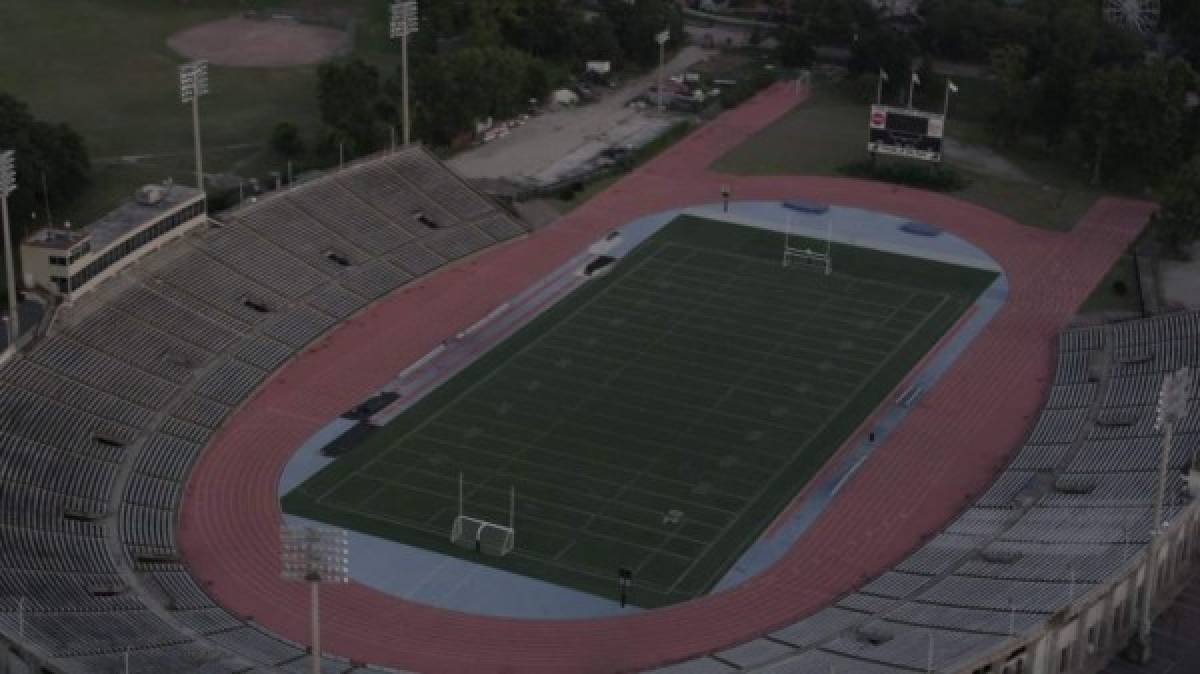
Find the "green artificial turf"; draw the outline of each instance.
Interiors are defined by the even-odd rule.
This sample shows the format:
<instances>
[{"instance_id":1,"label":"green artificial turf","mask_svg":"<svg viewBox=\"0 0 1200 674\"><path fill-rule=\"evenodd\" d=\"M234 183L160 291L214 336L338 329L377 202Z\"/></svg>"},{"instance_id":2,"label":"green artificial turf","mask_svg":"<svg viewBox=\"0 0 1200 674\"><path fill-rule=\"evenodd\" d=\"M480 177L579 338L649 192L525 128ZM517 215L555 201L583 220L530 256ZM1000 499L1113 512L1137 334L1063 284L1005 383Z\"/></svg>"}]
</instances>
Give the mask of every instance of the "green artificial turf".
<instances>
[{"instance_id":1,"label":"green artificial turf","mask_svg":"<svg viewBox=\"0 0 1200 674\"><path fill-rule=\"evenodd\" d=\"M835 274L781 266L782 236L762 230L682 216L615 265L610 274L589 282L396 419L393 423L285 496L285 511L612 597L619 566L635 571L631 602L648 608L706 594L832 453L995 278L992 273L853 247L834 245ZM501 558L451 544L459 471L465 475L466 515L506 523L510 487L516 488L516 551ZM671 510L682 513L677 524L666 520Z\"/></svg>"}]
</instances>

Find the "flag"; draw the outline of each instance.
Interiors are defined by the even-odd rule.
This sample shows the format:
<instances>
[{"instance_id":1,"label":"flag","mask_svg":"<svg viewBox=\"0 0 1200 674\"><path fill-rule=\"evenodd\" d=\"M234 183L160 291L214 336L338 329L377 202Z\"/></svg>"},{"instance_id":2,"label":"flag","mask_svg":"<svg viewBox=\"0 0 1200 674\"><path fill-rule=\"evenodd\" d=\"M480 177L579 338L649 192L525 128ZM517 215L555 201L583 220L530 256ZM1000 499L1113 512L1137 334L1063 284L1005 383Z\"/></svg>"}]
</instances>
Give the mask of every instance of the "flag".
<instances>
[{"instance_id":1,"label":"flag","mask_svg":"<svg viewBox=\"0 0 1200 674\"><path fill-rule=\"evenodd\" d=\"M884 82L888 82L889 78L888 73L882 69L879 69L879 75L880 79Z\"/></svg>"},{"instance_id":2,"label":"flag","mask_svg":"<svg viewBox=\"0 0 1200 674\"><path fill-rule=\"evenodd\" d=\"M947 80L947 87L951 93L958 93L959 89L956 84L949 80Z\"/></svg>"},{"instance_id":3,"label":"flag","mask_svg":"<svg viewBox=\"0 0 1200 674\"><path fill-rule=\"evenodd\" d=\"M912 72L912 83L915 85L919 86L921 83L920 79L918 74L914 72L913 74Z\"/></svg>"}]
</instances>

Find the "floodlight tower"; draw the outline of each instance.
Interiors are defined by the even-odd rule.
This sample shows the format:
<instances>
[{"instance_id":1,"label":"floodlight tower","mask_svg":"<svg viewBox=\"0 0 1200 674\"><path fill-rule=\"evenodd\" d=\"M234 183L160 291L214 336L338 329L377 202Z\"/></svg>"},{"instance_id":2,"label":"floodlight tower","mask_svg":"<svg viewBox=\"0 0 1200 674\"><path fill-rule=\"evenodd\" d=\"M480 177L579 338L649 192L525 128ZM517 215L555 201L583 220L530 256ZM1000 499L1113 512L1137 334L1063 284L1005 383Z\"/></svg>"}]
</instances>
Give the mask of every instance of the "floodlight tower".
<instances>
[{"instance_id":1,"label":"floodlight tower","mask_svg":"<svg viewBox=\"0 0 1200 674\"><path fill-rule=\"evenodd\" d=\"M349 545L347 533L342 529L308 527L296 528L284 526L281 530L281 575L284 580L310 583L312 661L311 665L313 674L321 674L320 622L319 617L319 588L322 583L347 583L349 579Z\"/></svg>"},{"instance_id":2,"label":"floodlight tower","mask_svg":"<svg viewBox=\"0 0 1200 674\"><path fill-rule=\"evenodd\" d=\"M664 111L663 94L663 85L665 62L665 46L670 38L670 29L667 28L655 35L655 40L659 47L659 63L657 83L657 107L660 112Z\"/></svg>"},{"instance_id":3,"label":"floodlight tower","mask_svg":"<svg viewBox=\"0 0 1200 674\"><path fill-rule=\"evenodd\" d=\"M208 82L208 63L204 60L197 60L181 65L179 69L181 101L186 104L190 103L192 108L195 159L196 163L196 180L197 188L204 192L202 153L199 119L199 98L209 93Z\"/></svg>"},{"instance_id":4,"label":"floodlight tower","mask_svg":"<svg viewBox=\"0 0 1200 674\"><path fill-rule=\"evenodd\" d=\"M19 334L17 302L14 262L8 207L8 198L16 188L15 155L13 150L0 152L0 220L2 218L4 243L8 305L9 314L7 328L8 347L14 344Z\"/></svg>"},{"instance_id":5,"label":"floodlight tower","mask_svg":"<svg viewBox=\"0 0 1200 674\"><path fill-rule=\"evenodd\" d=\"M409 77L408 70L408 46L409 36L416 33L419 27L418 3L414 0L399 0L391 5L390 37L393 39L400 38L402 47L402 115L403 123L402 140L404 147L410 143Z\"/></svg>"},{"instance_id":6,"label":"floodlight tower","mask_svg":"<svg viewBox=\"0 0 1200 674\"><path fill-rule=\"evenodd\" d=\"M1191 386L1191 371L1186 367L1164 377L1159 396L1155 428L1163 433L1163 438L1157 487L1155 495L1151 542L1149 548L1149 563L1146 568L1145 591L1142 602L1142 609L1138 635L1140 643L1140 657L1143 662L1149 661L1152 607L1157 569L1159 549L1166 527L1163 521L1163 512L1166 481L1176 425L1186 416Z\"/></svg>"}]
</instances>

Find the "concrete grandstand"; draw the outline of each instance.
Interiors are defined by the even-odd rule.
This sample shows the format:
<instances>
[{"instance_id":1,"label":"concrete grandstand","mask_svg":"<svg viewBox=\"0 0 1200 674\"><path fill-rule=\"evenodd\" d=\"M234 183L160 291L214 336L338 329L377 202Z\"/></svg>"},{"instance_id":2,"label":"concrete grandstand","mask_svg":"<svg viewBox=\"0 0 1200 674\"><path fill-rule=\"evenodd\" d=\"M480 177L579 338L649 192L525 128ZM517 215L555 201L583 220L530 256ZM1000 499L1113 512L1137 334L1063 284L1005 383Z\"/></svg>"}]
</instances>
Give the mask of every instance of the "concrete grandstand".
<instances>
[{"instance_id":1,"label":"concrete grandstand","mask_svg":"<svg viewBox=\"0 0 1200 674\"><path fill-rule=\"evenodd\" d=\"M3 389L4 546L7 551L4 631L56 670L97 672L121 667L128 647L135 671L242 671L256 667L307 672L305 651L218 607L190 577L178 552L175 512L187 473L204 445L233 409L293 354L373 300L449 262L524 233L523 227L419 149L413 148L359 164L229 213L141 260L58 314L50 334L0 372ZM353 670L349 662L329 660L326 671Z\"/></svg>"},{"instance_id":2,"label":"concrete grandstand","mask_svg":"<svg viewBox=\"0 0 1200 674\"><path fill-rule=\"evenodd\" d=\"M1101 327L1067 329L1075 308L1144 225L1152 205L1106 198L1070 233L1039 232L951 198L874 183L818 178L734 178L705 171L712 160L795 104L794 88L779 85L719 119L536 236L418 147L379 155L216 218L125 269L59 312L48 334L0 370L0 565L0 632L10 642L9 671L116 672L185 672L308 671L306 593L279 580L277 479L289 456L329 417L353 406L399 371L611 231L646 214L716 202L724 185L740 200L811 199L893 213L939 226L979 246L1002 266L1010 282L1010 299L992 323L791 549L771 568L728 591L633 616L571 621L497 619L420 606L353 584L328 595L323 671L522 672L971 672L1088 672L1097 670L1134 632L1147 574L1156 574L1155 611L1186 584L1200 554L1200 510L1187 477L1200 443L1200 411L1194 403L1178 431L1167 492L1168 537L1153 565L1147 558L1159 439L1152 423L1162 376L1200 359L1200 314L1178 314Z\"/></svg>"}]
</instances>

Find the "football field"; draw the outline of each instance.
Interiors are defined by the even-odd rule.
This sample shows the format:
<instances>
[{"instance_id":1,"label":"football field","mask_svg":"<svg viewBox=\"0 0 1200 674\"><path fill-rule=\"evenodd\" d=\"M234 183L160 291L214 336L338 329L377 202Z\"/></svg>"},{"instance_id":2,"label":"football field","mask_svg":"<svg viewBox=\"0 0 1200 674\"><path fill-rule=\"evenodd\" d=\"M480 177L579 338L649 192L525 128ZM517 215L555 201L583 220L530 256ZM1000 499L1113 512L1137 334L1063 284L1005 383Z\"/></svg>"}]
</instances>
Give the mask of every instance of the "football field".
<instances>
[{"instance_id":1,"label":"football field","mask_svg":"<svg viewBox=\"0 0 1200 674\"><path fill-rule=\"evenodd\" d=\"M616 264L610 273L583 286L371 437L285 496L285 511L607 596L615 596L618 567L633 570L632 602L648 608L701 596L711 588L825 461L996 277L994 273L847 246L833 246L834 274L781 265L782 235L747 227L681 216ZM451 543L460 472L464 477L464 514L507 525L511 488L516 488L515 550L502 557Z\"/></svg>"}]
</instances>

